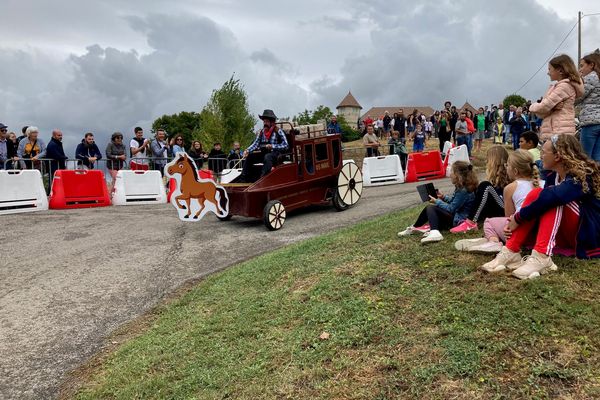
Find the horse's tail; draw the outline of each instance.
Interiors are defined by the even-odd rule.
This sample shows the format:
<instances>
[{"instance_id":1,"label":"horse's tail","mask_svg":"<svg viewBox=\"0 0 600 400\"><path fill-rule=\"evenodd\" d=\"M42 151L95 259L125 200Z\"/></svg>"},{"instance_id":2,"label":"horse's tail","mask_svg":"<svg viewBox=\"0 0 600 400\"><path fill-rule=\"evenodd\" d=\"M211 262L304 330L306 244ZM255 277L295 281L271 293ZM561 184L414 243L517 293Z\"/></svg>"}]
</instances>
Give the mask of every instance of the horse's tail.
<instances>
[{"instance_id":1,"label":"horse's tail","mask_svg":"<svg viewBox=\"0 0 600 400\"><path fill-rule=\"evenodd\" d=\"M227 205L228 200L225 189L221 187L216 188L220 196L219 201L220 208L221 214L225 214L227 211Z\"/></svg>"}]
</instances>

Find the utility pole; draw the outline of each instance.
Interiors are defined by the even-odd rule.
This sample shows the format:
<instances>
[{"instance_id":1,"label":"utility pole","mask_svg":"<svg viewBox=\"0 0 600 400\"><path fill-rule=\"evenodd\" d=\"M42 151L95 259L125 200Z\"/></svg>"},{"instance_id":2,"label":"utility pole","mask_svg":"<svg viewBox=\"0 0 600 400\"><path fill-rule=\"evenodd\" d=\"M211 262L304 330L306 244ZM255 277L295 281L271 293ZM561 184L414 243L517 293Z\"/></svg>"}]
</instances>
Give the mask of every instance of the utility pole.
<instances>
[{"instance_id":1,"label":"utility pole","mask_svg":"<svg viewBox=\"0 0 600 400\"><path fill-rule=\"evenodd\" d=\"M577 65L579 65L579 63L581 60L581 27L582 13L580 10L578 13L578 58Z\"/></svg>"}]
</instances>

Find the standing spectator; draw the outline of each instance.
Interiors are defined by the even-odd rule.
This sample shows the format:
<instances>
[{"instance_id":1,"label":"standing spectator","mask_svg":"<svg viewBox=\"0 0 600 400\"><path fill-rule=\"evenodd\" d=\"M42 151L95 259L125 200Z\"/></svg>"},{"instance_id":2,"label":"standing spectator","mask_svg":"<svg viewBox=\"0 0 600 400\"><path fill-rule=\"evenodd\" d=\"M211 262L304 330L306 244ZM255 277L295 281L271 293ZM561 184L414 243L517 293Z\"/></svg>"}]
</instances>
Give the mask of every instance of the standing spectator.
<instances>
[{"instance_id":1,"label":"standing spectator","mask_svg":"<svg viewBox=\"0 0 600 400\"><path fill-rule=\"evenodd\" d=\"M208 156L208 163L209 169L213 171L216 175L220 174L225 167L227 158L226 154L222 151L220 141L213 144L213 148L210 152Z\"/></svg>"},{"instance_id":2,"label":"standing spectator","mask_svg":"<svg viewBox=\"0 0 600 400\"><path fill-rule=\"evenodd\" d=\"M426 144L426 140L427 138L425 133L423 132L421 123L417 122L415 129L411 138L412 138L413 142L413 152L423 152L425 148Z\"/></svg>"},{"instance_id":3,"label":"standing spectator","mask_svg":"<svg viewBox=\"0 0 600 400\"><path fill-rule=\"evenodd\" d=\"M510 105L509 108L508 112L505 112L503 121L505 134L504 135L504 144L507 144L509 140L509 137L511 130L510 122L515 115L516 111L516 107L514 105Z\"/></svg>"},{"instance_id":4,"label":"standing spectator","mask_svg":"<svg viewBox=\"0 0 600 400\"><path fill-rule=\"evenodd\" d=\"M393 130L397 131L400 134L398 135L400 143L405 143L406 141L406 118L405 120L403 109L400 109L398 113L394 116L392 123Z\"/></svg>"},{"instance_id":5,"label":"standing spectator","mask_svg":"<svg viewBox=\"0 0 600 400\"><path fill-rule=\"evenodd\" d=\"M451 106L449 116L450 127L451 137L457 138L456 137L456 125L458 121L459 117L459 115L455 106Z\"/></svg>"},{"instance_id":6,"label":"standing spectator","mask_svg":"<svg viewBox=\"0 0 600 400\"><path fill-rule=\"evenodd\" d=\"M511 133L513 148L515 150L519 148L519 140L521 135L526 129L526 123L522 116L522 108L518 107L515 112L515 114L510 121L510 125Z\"/></svg>"},{"instance_id":7,"label":"standing spectator","mask_svg":"<svg viewBox=\"0 0 600 400\"><path fill-rule=\"evenodd\" d=\"M363 120L363 124L365 128L365 130L367 126L372 125L374 121L373 120L370 116L371 115L367 115L365 119Z\"/></svg>"},{"instance_id":8,"label":"standing spectator","mask_svg":"<svg viewBox=\"0 0 600 400\"><path fill-rule=\"evenodd\" d=\"M341 128L337 120L337 116L336 115L332 115L331 120L327 126L327 133L330 134L340 134L341 132Z\"/></svg>"},{"instance_id":9,"label":"standing spectator","mask_svg":"<svg viewBox=\"0 0 600 400\"><path fill-rule=\"evenodd\" d=\"M184 140L183 136L182 136L178 134L173 139L172 137L170 144L172 149L172 153L174 157L177 153L186 153Z\"/></svg>"},{"instance_id":10,"label":"standing spectator","mask_svg":"<svg viewBox=\"0 0 600 400\"><path fill-rule=\"evenodd\" d=\"M151 149L153 156L153 169L161 171L161 176L164 176L164 166L167 164L168 154L170 147L166 140L166 132L162 129L157 129L155 139L151 143Z\"/></svg>"},{"instance_id":11,"label":"standing spectator","mask_svg":"<svg viewBox=\"0 0 600 400\"><path fill-rule=\"evenodd\" d=\"M538 116L544 118L540 130L542 141L546 141L554 134L566 134L575 135L575 115L574 104L575 98L584 94L584 88L579 74L572 60L569 56L563 54L551 59L548 66L548 74L551 80L557 82L549 87L541 102L530 105L530 110Z\"/></svg>"},{"instance_id":12,"label":"standing spectator","mask_svg":"<svg viewBox=\"0 0 600 400\"><path fill-rule=\"evenodd\" d=\"M465 110L466 116L465 120L467 124L468 135L467 136L467 146L469 155L470 157L472 153L473 141L473 135L475 131L475 128L473 120L473 113L469 110Z\"/></svg>"},{"instance_id":13,"label":"standing spectator","mask_svg":"<svg viewBox=\"0 0 600 400\"><path fill-rule=\"evenodd\" d=\"M383 133L383 116L381 116L375 121L376 131L376 135L380 138L382 137Z\"/></svg>"},{"instance_id":14,"label":"standing spectator","mask_svg":"<svg viewBox=\"0 0 600 400\"><path fill-rule=\"evenodd\" d=\"M50 181L52 183L55 172L60 169L66 169L66 161L68 158L64 152L62 140L64 134L58 129L54 129L52 132L52 137L47 146L46 151L46 158L51 159L50 164Z\"/></svg>"},{"instance_id":15,"label":"standing spectator","mask_svg":"<svg viewBox=\"0 0 600 400\"><path fill-rule=\"evenodd\" d=\"M506 133L505 129L506 129L504 121L505 121L504 116L505 112L503 103L501 102L500 102L497 110L495 118L501 118L501 119L503 130L501 133L502 135L502 144L506 144Z\"/></svg>"},{"instance_id":16,"label":"standing spectator","mask_svg":"<svg viewBox=\"0 0 600 400\"><path fill-rule=\"evenodd\" d=\"M418 110L414 109L412 113L409 116L407 120L407 128L408 136L412 136L412 134L415 130L417 122L419 121L418 114Z\"/></svg>"},{"instance_id":17,"label":"standing spectator","mask_svg":"<svg viewBox=\"0 0 600 400\"><path fill-rule=\"evenodd\" d=\"M17 144L21 144L20 143L23 139L27 138L27 128L28 130L29 126L24 126L22 129L22 135L17 138Z\"/></svg>"},{"instance_id":18,"label":"standing spectator","mask_svg":"<svg viewBox=\"0 0 600 400\"><path fill-rule=\"evenodd\" d=\"M125 146L123 142L123 134L120 132L116 132L112 134L110 143L107 145L105 153L107 160L107 167L109 171L111 178L111 183L109 191L112 193L118 171L124 168L126 157L126 150Z\"/></svg>"},{"instance_id":19,"label":"standing spectator","mask_svg":"<svg viewBox=\"0 0 600 400\"><path fill-rule=\"evenodd\" d=\"M591 159L600 162L600 61L600 53L593 53L583 57L580 63L579 71L583 79L584 85L584 95L575 101L580 107L579 119L581 128L581 143L584 150Z\"/></svg>"},{"instance_id":20,"label":"standing spectator","mask_svg":"<svg viewBox=\"0 0 600 400\"><path fill-rule=\"evenodd\" d=\"M490 133L491 129L492 121L490 121L490 119L491 111L490 111L488 106L486 105L484 108L485 129L485 138L489 138Z\"/></svg>"},{"instance_id":21,"label":"standing spectator","mask_svg":"<svg viewBox=\"0 0 600 400\"><path fill-rule=\"evenodd\" d=\"M233 147L230 151L227 157L229 168L239 168L239 162L242 158L243 152L242 154L240 143L236 141L236 142L233 143Z\"/></svg>"},{"instance_id":22,"label":"standing spectator","mask_svg":"<svg viewBox=\"0 0 600 400\"><path fill-rule=\"evenodd\" d=\"M196 140L192 142L192 146L188 152L188 154L194 161L196 165L198 170L202 169L204 162L208 157L204 151L201 142Z\"/></svg>"},{"instance_id":23,"label":"standing spectator","mask_svg":"<svg viewBox=\"0 0 600 400\"><path fill-rule=\"evenodd\" d=\"M431 119L434 117L432 116L433 117L427 120L423 123L424 127L424 131L427 137L427 138L431 138L433 129L433 123Z\"/></svg>"},{"instance_id":24,"label":"standing spectator","mask_svg":"<svg viewBox=\"0 0 600 400\"><path fill-rule=\"evenodd\" d=\"M379 141L377 137L374 133L373 125L367 125L367 133L363 137L363 144L367 151L366 156L369 157L376 157L380 155L378 149L380 145Z\"/></svg>"},{"instance_id":25,"label":"standing spectator","mask_svg":"<svg viewBox=\"0 0 600 400\"><path fill-rule=\"evenodd\" d=\"M431 117L429 121L433 124L432 133L435 138L439 137L440 119L440 113L437 109Z\"/></svg>"},{"instance_id":26,"label":"standing spectator","mask_svg":"<svg viewBox=\"0 0 600 400\"><path fill-rule=\"evenodd\" d=\"M484 108L480 107L478 110L478 114L476 115L475 126L476 131L474 135L475 145L475 152L481 151L482 142L486 134L486 118Z\"/></svg>"},{"instance_id":27,"label":"standing spectator","mask_svg":"<svg viewBox=\"0 0 600 400\"><path fill-rule=\"evenodd\" d=\"M12 160L11 162L7 164L8 169L13 169L17 168L18 163L15 161L18 160L17 153L18 144L17 141L17 135L13 132L9 132L7 139L7 159Z\"/></svg>"},{"instance_id":28,"label":"standing spectator","mask_svg":"<svg viewBox=\"0 0 600 400\"><path fill-rule=\"evenodd\" d=\"M101 152L95 142L93 133L89 132L85 134L85 135L80 144L77 146L75 154L76 155L76 159L81 160L85 169L94 169L96 161L102 158Z\"/></svg>"},{"instance_id":29,"label":"standing spectator","mask_svg":"<svg viewBox=\"0 0 600 400\"><path fill-rule=\"evenodd\" d=\"M149 163L148 157L150 156L150 141L143 137L143 129L140 127L136 127L134 130L135 137L131 140L129 145L130 149L130 170L149 170L148 162Z\"/></svg>"},{"instance_id":30,"label":"standing spectator","mask_svg":"<svg viewBox=\"0 0 600 400\"><path fill-rule=\"evenodd\" d=\"M392 119L390 116L388 111L386 110L384 114L383 121L383 126L384 134L386 139L391 137L390 134L392 128L391 123Z\"/></svg>"},{"instance_id":31,"label":"standing spectator","mask_svg":"<svg viewBox=\"0 0 600 400\"><path fill-rule=\"evenodd\" d=\"M504 130L504 126L502 118L498 115L496 122L493 126L492 128L493 142L495 144L503 144Z\"/></svg>"},{"instance_id":32,"label":"standing spectator","mask_svg":"<svg viewBox=\"0 0 600 400\"><path fill-rule=\"evenodd\" d=\"M7 126L0 122L0 170L3 170L9 158L8 155L8 146L9 146L7 138Z\"/></svg>"},{"instance_id":33,"label":"standing spectator","mask_svg":"<svg viewBox=\"0 0 600 400\"><path fill-rule=\"evenodd\" d=\"M465 144L468 148L468 136L469 134L467 126L466 117L466 113L461 111L460 117L456 124L455 128L456 136L456 145L459 146Z\"/></svg>"},{"instance_id":34,"label":"standing spectator","mask_svg":"<svg viewBox=\"0 0 600 400\"><path fill-rule=\"evenodd\" d=\"M26 137L20 141L17 152L17 156L21 159L27 160L22 165L26 168L31 170L34 166L38 168L39 164L38 159L43 158L46 152L46 147L44 142L42 139L38 139L39 129L34 126L29 126L25 133Z\"/></svg>"},{"instance_id":35,"label":"standing spectator","mask_svg":"<svg viewBox=\"0 0 600 400\"><path fill-rule=\"evenodd\" d=\"M442 152L446 141L451 141L451 133L449 123L448 114L446 110L442 110L440 114L439 129L438 135L440 152Z\"/></svg>"}]
</instances>

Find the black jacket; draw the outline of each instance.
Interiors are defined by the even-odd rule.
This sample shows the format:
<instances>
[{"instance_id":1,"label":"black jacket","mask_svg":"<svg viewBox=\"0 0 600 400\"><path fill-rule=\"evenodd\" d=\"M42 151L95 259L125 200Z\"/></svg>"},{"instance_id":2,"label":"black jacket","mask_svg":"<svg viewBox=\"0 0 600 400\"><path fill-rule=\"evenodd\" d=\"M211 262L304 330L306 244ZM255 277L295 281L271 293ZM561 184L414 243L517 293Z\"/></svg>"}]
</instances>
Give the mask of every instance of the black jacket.
<instances>
[{"instance_id":1,"label":"black jacket","mask_svg":"<svg viewBox=\"0 0 600 400\"><path fill-rule=\"evenodd\" d=\"M65 161L69 158L64 154L63 144L62 142L52 137L48 144L46 149L46 153L45 157L54 160L50 162L51 175L53 175L56 170L66 168L66 164Z\"/></svg>"}]
</instances>

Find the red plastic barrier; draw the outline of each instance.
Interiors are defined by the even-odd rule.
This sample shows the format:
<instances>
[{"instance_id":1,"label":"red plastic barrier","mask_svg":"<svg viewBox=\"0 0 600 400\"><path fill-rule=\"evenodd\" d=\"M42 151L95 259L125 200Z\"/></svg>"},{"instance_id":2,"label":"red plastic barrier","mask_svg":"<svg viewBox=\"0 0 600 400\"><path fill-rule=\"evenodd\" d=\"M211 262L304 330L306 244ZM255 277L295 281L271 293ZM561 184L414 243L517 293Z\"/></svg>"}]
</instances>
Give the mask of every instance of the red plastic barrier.
<instances>
[{"instance_id":1,"label":"red plastic barrier","mask_svg":"<svg viewBox=\"0 0 600 400\"><path fill-rule=\"evenodd\" d=\"M169 181L169 190L167 196L167 202L170 202L171 198L172 195L176 188L176 180L172 178ZM211 170L198 170L200 178L205 179L210 179L214 180L214 176Z\"/></svg>"},{"instance_id":2,"label":"red plastic barrier","mask_svg":"<svg viewBox=\"0 0 600 400\"><path fill-rule=\"evenodd\" d=\"M445 170L442 163L440 151L429 151L431 152L410 153L408 156L407 171L405 181L408 182L416 182L420 180L438 179L445 177Z\"/></svg>"},{"instance_id":3,"label":"red plastic barrier","mask_svg":"<svg viewBox=\"0 0 600 400\"><path fill-rule=\"evenodd\" d=\"M111 203L103 172L99 170L57 170L54 176L49 202L50 209L68 209L98 207L110 206Z\"/></svg>"}]
</instances>

